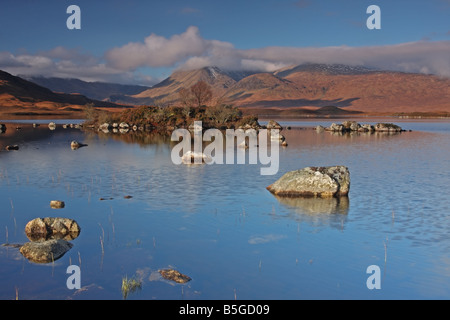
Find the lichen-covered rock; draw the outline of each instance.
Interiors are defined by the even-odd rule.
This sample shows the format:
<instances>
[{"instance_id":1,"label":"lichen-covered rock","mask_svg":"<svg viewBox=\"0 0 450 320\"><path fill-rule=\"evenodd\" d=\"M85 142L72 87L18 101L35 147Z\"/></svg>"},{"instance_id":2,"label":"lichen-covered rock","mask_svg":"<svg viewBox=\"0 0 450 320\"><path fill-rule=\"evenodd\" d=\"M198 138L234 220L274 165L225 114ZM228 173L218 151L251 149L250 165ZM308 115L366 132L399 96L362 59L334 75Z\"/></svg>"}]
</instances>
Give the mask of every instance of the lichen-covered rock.
<instances>
[{"instance_id":1,"label":"lichen-covered rock","mask_svg":"<svg viewBox=\"0 0 450 320\"><path fill-rule=\"evenodd\" d=\"M37 218L28 222L25 228L25 232L28 238L32 241L40 241L52 239L57 239L72 240L78 237L81 231L80 227L76 221L71 219L65 218L49 217L47 218Z\"/></svg>"},{"instance_id":2,"label":"lichen-covered rock","mask_svg":"<svg viewBox=\"0 0 450 320\"><path fill-rule=\"evenodd\" d=\"M30 242L26 243L19 249L22 255L29 260L35 263L48 263L53 262L61 257L74 246L70 243L61 239L53 239L45 241Z\"/></svg>"},{"instance_id":3,"label":"lichen-covered rock","mask_svg":"<svg viewBox=\"0 0 450 320\"><path fill-rule=\"evenodd\" d=\"M329 167L307 167L303 169L289 172L284 175L274 183L267 187L270 192L278 196L285 197L330 197L347 196L350 188L350 174L348 168L344 166L333 166Z\"/></svg>"}]
</instances>

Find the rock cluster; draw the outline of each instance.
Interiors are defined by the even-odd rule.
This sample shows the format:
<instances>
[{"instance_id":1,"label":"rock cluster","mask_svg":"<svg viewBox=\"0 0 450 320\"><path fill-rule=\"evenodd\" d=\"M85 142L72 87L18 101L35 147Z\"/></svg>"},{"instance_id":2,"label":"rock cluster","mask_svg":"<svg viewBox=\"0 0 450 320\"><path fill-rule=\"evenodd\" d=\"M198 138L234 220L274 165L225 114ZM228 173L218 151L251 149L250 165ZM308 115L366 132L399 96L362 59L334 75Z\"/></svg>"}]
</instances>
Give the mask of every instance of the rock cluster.
<instances>
[{"instance_id":1,"label":"rock cluster","mask_svg":"<svg viewBox=\"0 0 450 320\"><path fill-rule=\"evenodd\" d=\"M332 123L329 127L317 126L316 131L320 132L324 131L341 132L387 132L391 133L396 132L400 132L404 131L400 126L390 123L378 123L374 126L369 124L360 124L355 121L345 121L340 124Z\"/></svg>"},{"instance_id":2,"label":"rock cluster","mask_svg":"<svg viewBox=\"0 0 450 320\"><path fill-rule=\"evenodd\" d=\"M120 124L118 123L104 123L100 125L99 124L98 131L102 131L104 133L123 133L121 134L127 133L131 131L150 131L154 128L153 127L152 125L139 126L135 125L131 125L125 122L121 122Z\"/></svg>"}]
</instances>

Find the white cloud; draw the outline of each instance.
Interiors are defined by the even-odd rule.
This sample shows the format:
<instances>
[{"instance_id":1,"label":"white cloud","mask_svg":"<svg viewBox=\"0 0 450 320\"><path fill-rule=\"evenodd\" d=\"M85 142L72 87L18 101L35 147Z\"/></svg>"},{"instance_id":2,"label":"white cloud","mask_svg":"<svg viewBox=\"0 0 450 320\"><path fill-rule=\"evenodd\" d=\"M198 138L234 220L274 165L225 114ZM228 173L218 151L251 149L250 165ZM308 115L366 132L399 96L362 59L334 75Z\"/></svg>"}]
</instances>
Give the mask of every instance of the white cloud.
<instances>
[{"instance_id":1,"label":"white cloud","mask_svg":"<svg viewBox=\"0 0 450 320\"><path fill-rule=\"evenodd\" d=\"M106 55L108 62L113 66L122 70L134 70L141 67L166 67L186 69L191 69L214 65L226 69L246 69L262 71L272 71L285 66L306 63L336 63L354 65L409 72L423 72L446 76L450 76L450 41L421 41L394 45L355 47L342 46L326 47L308 47L304 48L288 47L268 47L256 49L240 50L235 48L231 43L215 40L207 40L201 36L198 28L191 26L184 33L167 38L152 34L141 43L131 43L119 48L112 49Z\"/></svg>"},{"instance_id":2,"label":"white cloud","mask_svg":"<svg viewBox=\"0 0 450 320\"><path fill-rule=\"evenodd\" d=\"M139 72L135 72L119 70L107 65L98 58L88 54L82 54L76 51L59 47L52 50L35 54L19 54L15 55L8 52L0 52L0 69L15 75L55 77L66 78L75 78L87 81L115 82L115 83L152 85L158 82L159 80L143 74Z\"/></svg>"},{"instance_id":3,"label":"white cloud","mask_svg":"<svg viewBox=\"0 0 450 320\"><path fill-rule=\"evenodd\" d=\"M270 47L259 49L253 49L242 51L241 54L250 60L258 60L270 63L300 64L305 63L318 63L358 65L383 69L410 72L425 72L450 77L450 41L429 42L429 41L414 42L392 45L364 47L350 47L346 46L314 48L300 48Z\"/></svg>"},{"instance_id":4,"label":"white cloud","mask_svg":"<svg viewBox=\"0 0 450 320\"><path fill-rule=\"evenodd\" d=\"M119 48L115 48L107 52L105 56L110 65L121 70L133 70L142 66L153 67L164 67L173 66L182 61L190 57L197 56L201 56L208 48L209 41L205 40L200 36L198 28L191 26L183 33L179 35L175 35L168 39L158 35L152 34L145 39L143 43L137 42L133 42Z\"/></svg>"},{"instance_id":5,"label":"white cloud","mask_svg":"<svg viewBox=\"0 0 450 320\"><path fill-rule=\"evenodd\" d=\"M136 83L148 85L156 84L159 80L143 73L155 68L176 69L192 69L215 65L226 70L250 70L270 72L289 65L296 65L304 63L335 63L353 65L408 72L429 73L450 77L450 41L421 41L392 45L357 47L340 46L330 47L269 47L242 50L235 48L232 43L216 40L210 40L202 37L198 28L193 25L181 33L167 38L152 33L141 42L132 42L121 47L109 49L102 58L79 50L57 47L51 50L34 53L22 53L0 52L0 69L18 75L77 78L87 81L102 81L124 83Z\"/></svg>"}]
</instances>

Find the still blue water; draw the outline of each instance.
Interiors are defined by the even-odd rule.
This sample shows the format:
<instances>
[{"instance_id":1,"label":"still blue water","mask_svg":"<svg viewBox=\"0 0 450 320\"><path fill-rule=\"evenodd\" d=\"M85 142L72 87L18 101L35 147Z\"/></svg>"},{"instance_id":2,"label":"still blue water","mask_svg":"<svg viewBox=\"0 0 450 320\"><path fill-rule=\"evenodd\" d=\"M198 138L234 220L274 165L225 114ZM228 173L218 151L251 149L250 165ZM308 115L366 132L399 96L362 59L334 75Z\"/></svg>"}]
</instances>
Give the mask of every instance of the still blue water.
<instances>
[{"instance_id":1,"label":"still blue water","mask_svg":"<svg viewBox=\"0 0 450 320\"><path fill-rule=\"evenodd\" d=\"M450 122L402 121L395 119L384 122L393 122L412 132L390 135L373 134L335 135L328 132L319 133L311 129L318 124L327 125L333 121L279 121L293 129L281 131L289 145L280 149L280 169L274 176L260 176L260 165L173 165L170 156L172 145L168 138L152 137L145 141L131 138L124 140L112 135L99 135L60 127L51 132L45 125L33 130L30 123L22 124L22 130L15 131L16 124L8 124L7 134L0 137L0 243L24 243L28 241L24 232L25 223L37 217L60 216L75 219L82 229L71 250L54 263L41 265L28 262L16 248L0 247L0 299L63 299L122 299L121 284L124 276L142 279L142 288L129 295L127 299L283 299L450 299ZM350 169L351 185L348 200L298 199L277 199L265 188L287 172L305 166L345 165ZM193 279L182 286L161 278L157 270L172 267ZM69 290L66 285L68 266L74 264L81 267L81 290ZM371 264L381 268L381 289L368 290L366 281L370 275L366 271ZM64 200L65 209L55 210L49 207L50 200ZM69 147L73 139L89 145L74 151ZM21 145L18 152L3 151L6 143ZM362 119L361 123L375 122Z\"/></svg>"}]
</instances>

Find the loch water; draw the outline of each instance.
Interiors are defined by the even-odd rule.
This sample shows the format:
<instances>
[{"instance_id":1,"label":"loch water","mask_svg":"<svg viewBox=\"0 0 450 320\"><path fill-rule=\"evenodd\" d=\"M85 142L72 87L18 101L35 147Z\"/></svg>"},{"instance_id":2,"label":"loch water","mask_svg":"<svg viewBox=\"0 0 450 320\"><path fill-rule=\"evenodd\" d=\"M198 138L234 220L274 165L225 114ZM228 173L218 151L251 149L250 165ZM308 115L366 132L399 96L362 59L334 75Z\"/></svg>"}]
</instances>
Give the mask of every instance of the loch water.
<instances>
[{"instance_id":1,"label":"loch water","mask_svg":"<svg viewBox=\"0 0 450 320\"><path fill-rule=\"evenodd\" d=\"M40 121L41 126L33 128L30 121L7 122L7 131L0 135L0 243L22 244L28 241L24 229L27 222L38 217L64 217L76 220L82 229L80 235L72 241L73 246L61 259L45 264L36 264L24 258L16 247L0 246L0 299L124 299L121 288L123 277L141 280L141 287L127 296L127 300L213 300L389 299L450 299L450 122L446 120L416 120L382 119L397 124L408 131L397 134L337 134L314 131L316 125L328 125L334 121L315 119L306 121L278 121L287 128L282 131L289 145L279 151L279 171L274 175L261 175L259 164L174 165L171 159L172 141L166 136L129 134L101 134L72 128L62 129L62 121L58 121L56 130L49 130L47 121ZM310 166L326 166L343 165L349 167L351 183L348 199L285 199L275 197L265 188L287 172ZM190 277L191 281L181 285L162 278L157 270L172 268ZM80 266L81 290L69 290L67 268L71 265ZM380 289L369 289L367 268L374 265L380 268ZM52 209L48 203L53 200L65 201L64 209ZM75 151L69 147L73 139L88 145ZM9 144L19 145L19 151L5 151ZM374 124L376 120L368 118L357 122Z\"/></svg>"}]
</instances>

